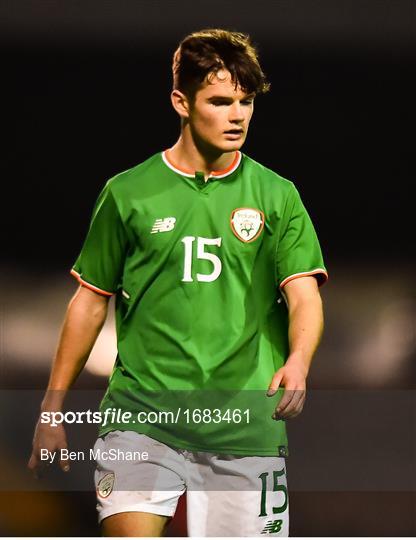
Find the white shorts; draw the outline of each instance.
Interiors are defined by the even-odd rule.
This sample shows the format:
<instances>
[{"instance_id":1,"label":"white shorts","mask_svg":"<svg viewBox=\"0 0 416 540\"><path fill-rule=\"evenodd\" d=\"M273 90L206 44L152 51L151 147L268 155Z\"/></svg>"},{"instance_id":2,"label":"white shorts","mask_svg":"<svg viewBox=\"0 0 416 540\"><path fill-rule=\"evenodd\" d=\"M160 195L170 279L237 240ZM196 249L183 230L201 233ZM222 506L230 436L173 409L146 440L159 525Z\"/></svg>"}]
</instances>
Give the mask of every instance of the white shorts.
<instances>
[{"instance_id":1,"label":"white shorts","mask_svg":"<svg viewBox=\"0 0 416 540\"><path fill-rule=\"evenodd\" d=\"M97 465L95 476L98 505L99 521L111 515L123 512L144 512L173 517L180 496L186 491L188 536L288 536L289 522L288 500L285 461L283 457L242 457L234 455L221 455L204 452L194 452L172 448L145 435L130 431L114 431L97 440L94 449Z\"/></svg>"}]
</instances>

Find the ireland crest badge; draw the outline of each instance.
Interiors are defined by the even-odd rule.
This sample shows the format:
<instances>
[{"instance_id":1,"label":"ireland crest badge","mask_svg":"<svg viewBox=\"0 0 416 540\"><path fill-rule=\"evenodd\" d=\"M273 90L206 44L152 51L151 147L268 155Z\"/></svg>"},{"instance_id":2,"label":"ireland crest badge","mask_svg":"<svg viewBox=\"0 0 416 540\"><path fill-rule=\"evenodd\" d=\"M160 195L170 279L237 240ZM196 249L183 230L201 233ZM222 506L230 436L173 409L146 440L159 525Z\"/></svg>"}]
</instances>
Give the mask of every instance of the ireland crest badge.
<instances>
[{"instance_id":1,"label":"ireland crest badge","mask_svg":"<svg viewBox=\"0 0 416 540\"><path fill-rule=\"evenodd\" d=\"M258 238L262 231L264 226L264 214L260 210L249 208L239 208L234 210L231 215L231 227L233 232L238 239L244 242L251 242Z\"/></svg>"}]
</instances>

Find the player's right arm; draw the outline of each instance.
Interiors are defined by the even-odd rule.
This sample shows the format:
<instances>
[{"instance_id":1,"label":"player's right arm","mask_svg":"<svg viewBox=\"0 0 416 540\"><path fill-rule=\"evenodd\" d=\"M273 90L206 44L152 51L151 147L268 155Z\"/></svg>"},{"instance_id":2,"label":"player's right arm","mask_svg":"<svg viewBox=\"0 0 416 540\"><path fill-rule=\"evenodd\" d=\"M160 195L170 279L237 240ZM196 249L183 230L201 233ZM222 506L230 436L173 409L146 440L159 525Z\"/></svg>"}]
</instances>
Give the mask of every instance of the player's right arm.
<instances>
[{"instance_id":1,"label":"player's right arm","mask_svg":"<svg viewBox=\"0 0 416 540\"><path fill-rule=\"evenodd\" d=\"M97 338L104 324L107 314L109 297L101 295L81 285L68 306L62 329L56 354L53 362L47 390L41 405L41 412L61 411L67 392L83 369ZM47 423L41 423L39 418L34 433L32 453L27 466L37 475L41 465L40 452L41 448L60 453L60 449L67 447L66 436L63 424L53 427ZM60 466L65 471L70 470L67 462L60 460Z\"/></svg>"}]
</instances>

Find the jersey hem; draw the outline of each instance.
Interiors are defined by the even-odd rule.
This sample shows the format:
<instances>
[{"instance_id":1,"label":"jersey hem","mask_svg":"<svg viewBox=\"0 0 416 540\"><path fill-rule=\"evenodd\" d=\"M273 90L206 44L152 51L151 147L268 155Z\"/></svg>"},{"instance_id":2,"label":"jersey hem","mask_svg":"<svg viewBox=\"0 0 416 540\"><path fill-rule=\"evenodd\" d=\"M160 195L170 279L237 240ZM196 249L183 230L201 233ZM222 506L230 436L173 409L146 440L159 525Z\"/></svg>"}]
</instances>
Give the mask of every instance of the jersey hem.
<instances>
[{"instance_id":1,"label":"jersey hem","mask_svg":"<svg viewBox=\"0 0 416 540\"><path fill-rule=\"evenodd\" d=\"M173 441L167 438L158 438L151 433L145 433L141 431L130 429L123 429L119 426L109 426L108 428L99 431L99 437L102 437L113 431L133 431L137 433L144 434L151 438L176 449L207 453L233 455L246 457L257 456L267 456L272 457L279 456L279 448L284 448L288 455L288 444L276 444L276 446L271 449L264 449L241 448L237 449L230 447L217 447L213 448L190 444L187 442L180 440Z\"/></svg>"},{"instance_id":2,"label":"jersey hem","mask_svg":"<svg viewBox=\"0 0 416 540\"><path fill-rule=\"evenodd\" d=\"M70 273L82 286L83 286L95 292L104 296L111 296L116 293L106 291L95 286L81 278L81 276L76 270L72 269L71 268Z\"/></svg>"},{"instance_id":3,"label":"jersey hem","mask_svg":"<svg viewBox=\"0 0 416 540\"><path fill-rule=\"evenodd\" d=\"M289 282L295 279L302 277L318 275L321 276L321 279L317 279L318 283L318 286L322 286L328 279L328 274L326 270L322 268L318 268L310 271L296 273L289 276L284 279L280 284L280 288L282 288Z\"/></svg>"}]
</instances>

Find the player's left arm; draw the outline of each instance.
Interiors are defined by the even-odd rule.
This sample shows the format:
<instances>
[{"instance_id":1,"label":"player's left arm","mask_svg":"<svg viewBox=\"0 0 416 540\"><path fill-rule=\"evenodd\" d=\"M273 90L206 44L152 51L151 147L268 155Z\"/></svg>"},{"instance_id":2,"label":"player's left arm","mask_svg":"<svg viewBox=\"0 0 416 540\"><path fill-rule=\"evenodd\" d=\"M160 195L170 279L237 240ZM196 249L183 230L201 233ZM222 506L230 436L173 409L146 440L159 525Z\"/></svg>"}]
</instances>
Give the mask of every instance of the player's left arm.
<instances>
[{"instance_id":1,"label":"player's left arm","mask_svg":"<svg viewBox=\"0 0 416 540\"><path fill-rule=\"evenodd\" d=\"M284 394L277 405L273 417L277 420L295 417L302 411L306 396L306 381L313 356L318 346L323 330L323 315L322 302L318 288L317 280L312 276L304 276L289 281L284 287L284 293L287 299L289 314L289 355L284 366L275 373L268 390L267 395L274 395L280 386L285 388Z\"/></svg>"}]
</instances>

